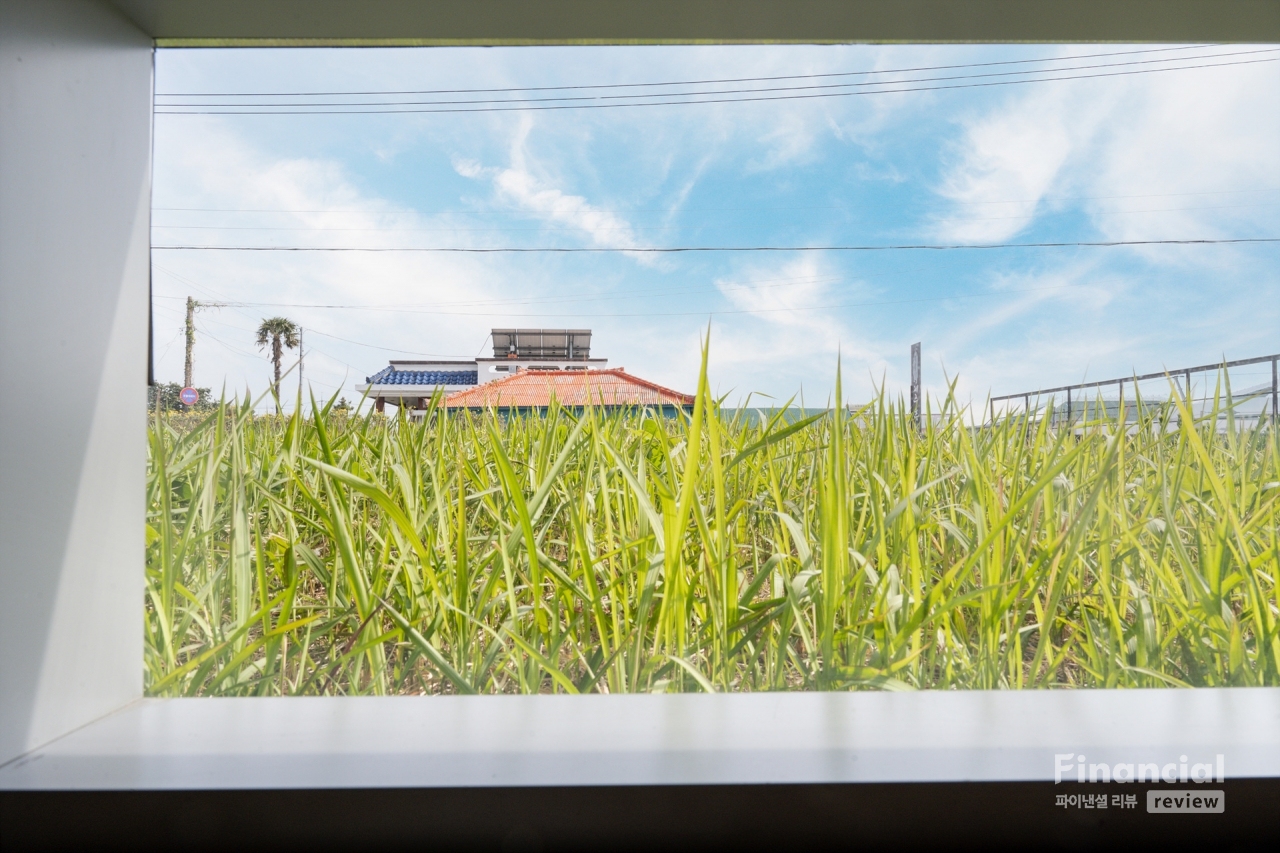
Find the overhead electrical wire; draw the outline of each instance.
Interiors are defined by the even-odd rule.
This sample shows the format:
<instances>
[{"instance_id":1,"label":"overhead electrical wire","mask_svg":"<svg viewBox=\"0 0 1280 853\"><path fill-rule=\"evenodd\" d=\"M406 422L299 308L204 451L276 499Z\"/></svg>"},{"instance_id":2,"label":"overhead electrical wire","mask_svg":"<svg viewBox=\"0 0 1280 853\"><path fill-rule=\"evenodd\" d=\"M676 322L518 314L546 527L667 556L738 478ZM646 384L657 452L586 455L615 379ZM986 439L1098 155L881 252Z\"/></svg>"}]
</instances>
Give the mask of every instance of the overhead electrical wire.
<instances>
[{"instance_id":1,"label":"overhead electrical wire","mask_svg":"<svg viewBox=\"0 0 1280 853\"><path fill-rule=\"evenodd\" d=\"M224 306L252 322L256 322L250 315L239 308L252 304L235 302L189 279L163 267L155 264L155 268L216 299ZM466 358L466 356L449 355L434 353L423 353L382 347L342 338L308 327L307 332L374 349L382 349L393 352L441 358ZM212 322L229 328L252 333L252 329L245 329L210 318L206 318L200 322ZM157 308L167 308L167 306L156 305ZM355 369L352 365L346 364L348 368ZM314 348L308 347L309 352ZM186 297L172 297L182 299ZM344 364L340 359L335 359ZM179 316L183 312L178 311Z\"/></svg>"},{"instance_id":2,"label":"overhead electrical wire","mask_svg":"<svg viewBox=\"0 0 1280 853\"><path fill-rule=\"evenodd\" d=\"M707 317L729 315L785 313L863 307L874 307L947 301L957 299L986 298L1018 293L1026 293L1088 287L1084 282L1033 288L1014 289L976 293L881 301L853 302L807 306L763 307L727 310L717 309L682 311L601 312L597 313L559 312L506 314L490 311L463 312L459 311L429 311L404 313L427 313L442 316L478 316L483 317L508 316L519 318L568 317L597 318L627 318L693 316ZM368 348L418 355L434 355L368 344L323 333L315 332L321 335ZM436 355L433 357L457 357ZM315 331L309 327L308 332Z\"/></svg>"},{"instance_id":3,"label":"overhead electrical wire","mask_svg":"<svg viewBox=\"0 0 1280 853\"><path fill-rule=\"evenodd\" d=\"M374 345L326 333L312 327L306 327L306 334L316 335L372 349L376 349L396 353L401 353L439 358L467 358L463 356L434 353L423 353ZM201 333L202 337L209 337L241 355L256 359L261 358L261 353L253 353L232 346L204 328ZM204 318L201 322L202 327L212 323L236 331L253 334L254 330L209 318ZM242 307L259 305L268 306L272 303L254 303L222 302L219 306L233 309L236 313L253 321L252 317L242 311L234 310ZM353 370L357 367L308 344L307 353L319 352Z\"/></svg>"},{"instance_id":4,"label":"overhead electrical wire","mask_svg":"<svg viewBox=\"0 0 1280 853\"><path fill-rule=\"evenodd\" d=\"M818 246L711 246L657 247L354 247L153 245L152 250L203 251L287 252L352 252L385 253L395 252L484 254L511 253L603 254L610 253L662 254L738 252L840 252L982 250L1030 248L1077 248L1130 246L1264 244L1280 242L1280 237L1256 237L1252 238L1212 238L1088 241L963 244L832 245Z\"/></svg>"},{"instance_id":5,"label":"overhead electrical wire","mask_svg":"<svg viewBox=\"0 0 1280 853\"><path fill-rule=\"evenodd\" d=\"M354 104L348 103L256 104L157 104L157 115L278 115L451 113L599 109L625 107L759 102L962 89L1098 78L1276 62L1280 57L1268 56L1254 59L1050 77L1036 77L1014 80L987 80L983 82L900 88L905 84L977 79L997 76L1039 74L1136 64L1118 63L1038 71L995 72L973 75L828 85L653 94L640 96L583 96L543 99L403 102ZM1209 59L1260 53L1276 53L1280 47L1195 58ZM606 103L600 101L627 97L678 98L683 100L658 100ZM369 107L408 106L416 104L430 105L424 109L386 109ZM547 103L547 101L588 100L592 103ZM841 88L847 90L817 92L805 91L817 88ZM261 109L262 105L300 107L288 109ZM849 87L879 87L848 92ZM782 91L789 94L757 94ZM728 94L736 97L705 97ZM248 109L231 109L227 107L252 107ZM338 109L314 109L333 106Z\"/></svg>"},{"instance_id":6,"label":"overhead electrical wire","mask_svg":"<svg viewBox=\"0 0 1280 853\"><path fill-rule=\"evenodd\" d=\"M476 105L520 103L549 103L573 101L595 101L651 99L657 97L693 97L717 95L753 94L861 88L903 84L1046 74L1175 62L1183 62L1185 58L1172 58L1103 63L1056 68L989 72L898 80L760 87L741 89L714 89L689 92L623 94L617 95L579 95L544 98L451 100L433 101L322 102L285 103L259 102L250 104L238 103L163 104L169 107L197 106L202 107L233 107L244 106L267 107L322 106L333 107L380 106ZM1276 53L1277 47L1201 55L1192 58L1197 60L1227 58ZM1166 69L1147 69L1152 70L1171 70L1186 67L1206 67L1177 65ZM861 72L885 74L893 72Z\"/></svg>"},{"instance_id":7,"label":"overhead electrical wire","mask_svg":"<svg viewBox=\"0 0 1280 853\"><path fill-rule=\"evenodd\" d=\"M950 204L961 206L1004 204L1027 204L1054 201L1106 200L1140 198L1154 198L1280 192L1280 187L1168 193L1131 194L1098 196L1045 196L1029 199L966 201L949 200ZM657 213L725 211L778 211L815 210L846 210L848 205L793 205L789 206L715 207L655 208L592 208L594 213ZM218 213L347 214L362 214L385 215L399 211L390 212L362 209L208 208L165 207L155 206L152 211L208 212ZM537 218L527 221L542 221Z\"/></svg>"},{"instance_id":8,"label":"overhead electrical wire","mask_svg":"<svg viewBox=\"0 0 1280 853\"><path fill-rule=\"evenodd\" d=\"M238 314L253 322L253 318L249 314L239 309L249 303L239 303L229 300L189 279L157 265L156 269L160 270L198 290L202 291L219 300L227 307ZM306 331L311 334L315 334L374 349L382 349L393 352L432 357L455 358L465 358L465 356L456 356L431 353L422 353L404 350L391 349L338 337L309 327ZM252 329L246 329L206 318L202 323L210 321L234 329L252 333ZM351 365L339 359L335 359L352 369L356 369Z\"/></svg>"},{"instance_id":9,"label":"overhead electrical wire","mask_svg":"<svg viewBox=\"0 0 1280 853\"><path fill-rule=\"evenodd\" d=\"M325 337L344 342L368 348L390 352L438 358L465 360L469 357L456 355L418 352L370 344L317 331L313 329L307 330Z\"/></svg>"},{"instance_id":10,"label":"overhead electrical wire","mask_svg":"<svg viewBox=\"0 0 1280 853\"><path fill-rule=\"evenodd\" d=\"M783 313L862 307L871 307L938 302L960 299L995 297L1006 294L1048 291L1088 286L1082 282L1042 287L905 299L857 302L810 306L760 307L747 309L686 311L678 312L605 312L589 313L573 312L508 314L492 311L468 311L416 310L397 309L399 313L416 313L446 316L504 316L537 318L550 317L629 318L683 316L708 316ZM362 347L390 352L438 358L467 358L463 356L419 352L371 344L318 331L309 326L307 332ZM314 305L268 302L228 302L226 306L245 316L244 312L236 309L243 307L289 307L366 309L378 310L372 306ZM166 269L156 267L194 286L198 285ZM239 328L225 323L215 322L230 328Z\"/></svg>"},{"instance_id":11,"label":"overhead electrical wire","mask_svg":"<svg viewBox=\"0 0 1280 853\"><path fill-rule=\"evenodd\" d=\"M675 295L726 295L739 292L753 293L778 288L810 285L847 284L845 277L834 275L791 278L756 280L750 283L723 282L702 287L640 288L586 296L562 295L501 300L474 300L426 303L405 303L384 305L247 301L223 302L224 306L299 308L327 310L354 310L397 313L415 313L432 314L444 308L462 307L497 308L517 306L613 301ZM905 269L890 270L859 275L857 282L894 275L903 275L924 271L925 266ZM186 297L157 294L152 298L182 300ZM163 306L158 306L181 314L178 310Z\"/></svg>"},{"instance_id":12,"label":"overhead electrical wire","mask_svg":"<svg viewBox=\"0 0 1280 853\"><path fill-rule=\"evenodd\" d=\"M570 226L559 227L551 226L523 228L414 228L270 226L175 225L152 223L151 228L179 230L242 231L272 231L350 233L538 233L555 232L580 233L582 228ZM1260 202L1247 204L1124 210L1092 210L1093 215L1120 215L1219 210L1280 206L1279 202ZM655 224L632 223L628 225L593 229L594 232L626 232L639 229L652 230L684 229L690 226L680 223ZM930 222L977 222L1014 220L1028 217L1029 213L988 217L951 217L931 219ZM703 223L699 228L740 228L741 224L727 223L718 225Z\"/></svg>"},{"instance_id":13,"label":"overhead electrical wire","mask_svg":"<svg viewBox=\"0 0 1280 853\"><path fill-rule=\"evenodd\" d=\"M891 69L845 72L832 72L758 77L724 78L646 83L583 84L554 86L453 89L345 91L273 92L171 93L157 93L157 97L283 97L367 95L430 94L481 94L526 91L554 91L723 84L745 82L766 82L795 79L815 79L878 74L905 73L1069 61L1115 56L1157 53L1222 47L1222 44L1202 44L1056 57L1051 57Z\"/></svg>"},{"instance_id":14,"label":"overhead electrical wire","mask_svg":"<svg viewBox=\"0 0 1280 853\"><path fill-rule=\"evenodd\" d=\"M599 95L569 98L539 98L518 100L484 100L462 101L347 104L322 104L308 103L284 105L296 108L283 112L265 112L257 109L247 114L358 114L362 113L483 112L530 109L574 109L628 106L650 106L705 103L722 103L819 98L863 94L887 94L903 92L967 88L1118 76L1165 71L1231 66L1276 61L1280 56L1236 61L1195 64L1166 65L1171 62L1196 61L1275 52L1280 49L1270 48L1261 50L1115 63L1104 63L1099 65L988 73L908 80L745 89L674 93L657 93L634 95ZM213 251L367 252L525 253L530 252L569 253L603 253L607 252L640 253L729 252L831 251L943 250L966 249L1039 248L1071 248L1154 245L1196 245L1280 242L1280 238L1227 238L1215 239L1092 241L1025 243L931 245L927 244L840 246L758 246L738 247L716 246L672 247L508 247L496 248L444 247L431 248L419 247L391 248L359 247L310 247L194 246L154 246L159 250ZM620 89L625 88L653 88L681 86L760 82L879 75L911 72L1055 62L1067 62L1090 58L1194 49L1200 45L1139 51L1128 51L1080 56L1019 60L951 66L937 66L920 68L769 77L690 81L656 84L640 83L606 84L573 86L459 90L431 90L408 92L255 93L210 93L203 95L192 93L176 93L159 97L233 97L370 95L423 94L486 94L506 92L523 92ZM602 314L559 313L555 314L521 314L530 317L546 316L631 317L654 316L712 316L720 314L751 314L796 311L825 310L848 307L865 307L995 296L1005 294L1059 289L1082 286L1076 284L972 294L964 294L927 298L814 306L761 308L725 311L645 312ZM1043 76L1062 72L1162 63L1164 67L1135 69L1097 74L1066 76ZM915 83L927 83L1009 76L1019 76L1027 79L990 81L960 85L928 86L913 88L893 88ZM373 345L309 329L319 335L359 346L395 352L437 357L448 357L438 354L418 353ZM339 211L231 210L191 208L154 208L158 210L191 210L213 212L343 212ZM1199 193L1154 194L1150 196L1104 196L1099 198L1147 197L1269 191L1258 189ZM452 107L447 109L409 110L389 110L367 109L367 107L420 106ZM161 114L246 114L207 110L200 112L167 112L163 109L156 109ZM427 313L485 316L494 312L453 312L435 310ZM366 109L350 110L317 110L311 108L323 106L358 106ZM323 307L380 310L371 306L312 306L296 305L296 307ZM706 98L713 95L763 95L759 97ZM984 201L967 204L1024 203L1016 201ZM182 104L159 104L161 108L184 108ZM282 305L287 303L235 303L246 305ZM198 228L202 226L159 226L155 227ZM813 92L817 89L839 89L843 91ZM653 100L659 98L684 98L676 101ZM217 106L210 104L190 105L202 108ZM601 101L628 101L624 103L601 103ZM366 230L362 229L315 229L320 230ZM592 103L562 103L571 100ZM787 91L786 95L764 94ZM215 231L216 226L203 226ZM228 107L249 106L234 104ZM460 106L475 109L456 109ZM856 88L860 91L846 91Z\"/></svg>"}]
</instances>

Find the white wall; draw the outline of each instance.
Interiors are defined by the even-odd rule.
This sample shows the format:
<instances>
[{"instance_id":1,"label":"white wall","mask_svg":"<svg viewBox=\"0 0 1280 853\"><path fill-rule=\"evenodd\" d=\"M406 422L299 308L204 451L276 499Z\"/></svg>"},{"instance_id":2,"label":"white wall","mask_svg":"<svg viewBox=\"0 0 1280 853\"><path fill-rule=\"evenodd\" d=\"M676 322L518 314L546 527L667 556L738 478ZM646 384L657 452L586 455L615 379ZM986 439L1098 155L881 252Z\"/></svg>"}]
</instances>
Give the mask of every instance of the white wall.
<instances>
[{"instance_id":1,"label":"white wall","mask_svg":"<svg viewBox=\"0 0 1280 853\"><path fill-rule=\"evenodd\" d=\"M0 762L34 748L141 695L145 444L152 49L151 40L108 5L87 0L0 0Z\"/></svg>"},{"instance_id":2,"label":"white wall","mask_svg":"<svg viewBox=\"0 0 1280 853\"><path fill-rule=\"evenodd\" d=\"M579 369L602 370L607 368L607 359L551 359L547 358L497 359L477 359L478 385L506 378L517 372L539 367L554 367L560 369Z\"/></svg>"}]
</instances>

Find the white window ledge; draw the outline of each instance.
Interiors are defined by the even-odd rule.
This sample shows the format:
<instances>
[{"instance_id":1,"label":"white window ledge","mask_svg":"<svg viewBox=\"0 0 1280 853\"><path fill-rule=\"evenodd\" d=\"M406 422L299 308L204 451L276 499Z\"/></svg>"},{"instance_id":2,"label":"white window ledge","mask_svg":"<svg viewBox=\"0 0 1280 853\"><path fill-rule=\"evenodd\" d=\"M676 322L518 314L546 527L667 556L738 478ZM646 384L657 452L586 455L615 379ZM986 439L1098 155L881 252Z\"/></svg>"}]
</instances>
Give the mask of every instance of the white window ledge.
<instances>
[{"instance_id":1,"label":"white window ledge","mask_svg":"<svg viewBox=\"0 0 1280 853\"><path fill-rule=\"evenodd\" d=\"M1083 754L1091 764L1197 762L1213 763L1223 754L1227 778L1280 777L1280 688L1231 689L677 695L206 699L142 700L0 767L0 790L114 790L530 786L891 782L1053 781L1056 754Z\"/></svg>"}]
</instances>

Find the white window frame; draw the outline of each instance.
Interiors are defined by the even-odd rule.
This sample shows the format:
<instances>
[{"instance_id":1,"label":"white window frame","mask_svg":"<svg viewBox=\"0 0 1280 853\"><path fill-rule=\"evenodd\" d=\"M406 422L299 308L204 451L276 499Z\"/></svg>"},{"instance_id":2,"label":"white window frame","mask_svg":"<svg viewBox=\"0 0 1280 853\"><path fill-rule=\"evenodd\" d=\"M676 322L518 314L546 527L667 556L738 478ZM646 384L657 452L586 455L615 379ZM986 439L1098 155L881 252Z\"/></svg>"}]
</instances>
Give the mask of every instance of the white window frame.
<instances>
[{"instance_id":1,"label":"white window frame","mask_svg":"<svg viewBox=\"0 0 1280 853\"><path fill-rule=\"evenodd\" d=\"M1198 761L1224 753L1229 777L1280 776L1280 689L592 696L228 699L142 699L143 542L145 453L143 380L147 365L153 47L206 44L400 44L735 41L1280 41L1277 6L1236 0L1165 0L1157 17L1142 0L1086 0L1069 4L1028 4L1021 0L650 0L630 3L470 2L315 4L308 15L293 15L291 0L211 4L155 0L6 0L0 20L0 432L0 789L432 786L1050 780L1060 754L1087 754L1091 762Z\"/></svg>"}]
</instances>

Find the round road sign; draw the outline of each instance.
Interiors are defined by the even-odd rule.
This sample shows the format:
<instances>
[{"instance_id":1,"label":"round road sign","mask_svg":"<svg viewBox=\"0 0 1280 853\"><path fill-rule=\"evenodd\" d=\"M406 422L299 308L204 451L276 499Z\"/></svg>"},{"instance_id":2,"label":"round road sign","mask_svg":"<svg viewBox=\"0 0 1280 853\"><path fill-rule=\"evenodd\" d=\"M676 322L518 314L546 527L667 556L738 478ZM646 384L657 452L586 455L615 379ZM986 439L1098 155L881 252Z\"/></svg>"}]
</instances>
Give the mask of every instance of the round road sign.
<instances>
[{"instance_id":1,"label":"round road sign","mask_svg":"<svg viewBox=\"0 0 1280 853\"><path fill-rule=\"evenodd\" d=\"M179 397L181 402L187 406L194 406L199 400L199 393L194 387L184 387L180 392Z\"/></svg>"}]
</instances>

